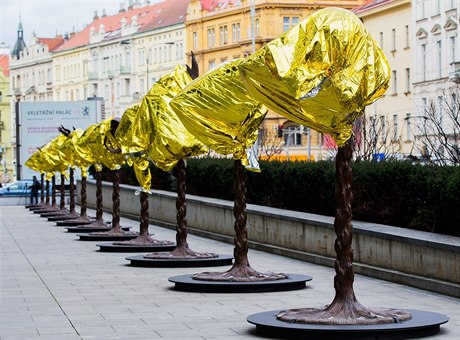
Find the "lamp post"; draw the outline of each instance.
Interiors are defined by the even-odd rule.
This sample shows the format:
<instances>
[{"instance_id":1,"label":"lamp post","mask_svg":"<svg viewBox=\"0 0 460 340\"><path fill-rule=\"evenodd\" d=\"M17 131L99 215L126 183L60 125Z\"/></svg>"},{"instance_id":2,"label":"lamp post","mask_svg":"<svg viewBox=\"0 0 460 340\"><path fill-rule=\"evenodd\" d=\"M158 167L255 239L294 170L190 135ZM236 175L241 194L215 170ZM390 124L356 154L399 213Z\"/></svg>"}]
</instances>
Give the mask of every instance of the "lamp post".
<instances>
[{"instance_id":1,"label":"lamp post","mask_svg":"<svg viewBox=\"0 0 460 340\"><path fill-rule=\"evenodd\" d=\"M15 112L16 134L16 177L17 181L22 179L21 173L20 150L21 146L20 141L20 124L19 105L21 97L19 93L16 93L15 98L16 98L15 105Z\"/></svg>"}]
</instances>

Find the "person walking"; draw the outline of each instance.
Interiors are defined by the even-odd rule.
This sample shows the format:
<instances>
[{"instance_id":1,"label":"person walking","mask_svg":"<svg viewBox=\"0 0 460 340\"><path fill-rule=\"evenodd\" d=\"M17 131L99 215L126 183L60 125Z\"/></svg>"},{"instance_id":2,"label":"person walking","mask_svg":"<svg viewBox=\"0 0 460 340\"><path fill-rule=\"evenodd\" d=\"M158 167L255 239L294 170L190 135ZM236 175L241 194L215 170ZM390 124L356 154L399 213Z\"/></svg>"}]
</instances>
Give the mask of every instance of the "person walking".
<instances>
[{"instance_id":1,"label":"person walking","mask_svg":"<svg viewBox=\"0 0 460 340\"><path fill-rule=\"evenodd\" d=\"M38 193L41 188L41 185L37 179L36 176L33 176L33 182L31 186L31 190L30 203L31 205L36 204L38 204ZM35 204L34 202L35 200Z\"/></svg>"}]
</instances>

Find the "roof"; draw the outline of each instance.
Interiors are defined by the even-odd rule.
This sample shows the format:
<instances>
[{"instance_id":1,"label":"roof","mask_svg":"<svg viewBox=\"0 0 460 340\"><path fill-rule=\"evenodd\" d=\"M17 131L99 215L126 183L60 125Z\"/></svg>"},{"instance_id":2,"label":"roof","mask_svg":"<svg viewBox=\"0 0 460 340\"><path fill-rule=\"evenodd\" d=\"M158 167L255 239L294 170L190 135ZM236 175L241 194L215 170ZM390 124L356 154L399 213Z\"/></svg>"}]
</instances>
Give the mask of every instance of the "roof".
<instances>
[{"instance_id":1,"label":"roof","mask_svg":"<svg viewBox=\"0 0 460 340\"><path fill-rule=\"evenodd\" d=\"M10 76L9 75L9 56L6 54L0 54L0 68L2 68L3 74L6 77Z\"/></svg>"},{"instance_id":2,"label":"roof","mask_svg":"<svg viewBox=\"0 0 460 340\"><path fill-rule=\"evenodd\" d=\"M38 38L38 41L42 44L46 44L48 47L48 51L51 52L55 50L57 48L63 43L64 43L64 38L60 37L55 37L57 38Z\"/></svg>"},{"instance_id":3,"label":"roof","mask_svg":"<svg viewBox=\"0 0 460 340\"><path fill-rule=\"evenodd\" d=\"M101 25L103 24L105 33L103 40L104 41L110 40L120 36L121 24L121 20L125 18L127 26L131 24L133 16L137 16L138 31L145 30L144 26L148 24L154 26L152 23L155 19L170 7L179 6L177 3L188 5L189 1L183 0L167 0L162 2L147 6L135 8L120 12L114 15L107 16L94 19L86 28L72 36L63 44L54 51L56 52L66 50L90 44L90 32L92 28L97 32L98 32ZM161 23L160 27L165 25ZM170 17L174 17L171 13Z\"/></svg>"},{"instance_id":4,"label":"roof","mask_svg":"<svg viewBox=\"0 0 460 340\"><path fill-rule=\"evenodd\" d=\"M209 12L213 11L216 9L223 9L227 7L229 5L237 5L242 1L240 0L201 0L201 5L203 10L205 10Z\"/></svg>"},{"instance_id":5,"label":"roof","mask_svg":"<svg viewBox=\"0 0 460 340\"><path fill-rule=\"evenodd\" d=\"M354 13L358 13L363 12L382 5L388 3L395 1L396 0L367 0L362 4L352 9L352 10Z\"/></svg>"},{"instance_id":6,"label":"roof","mask_svg":"<svg viewBox=\"0 0 460 340\"><path fill-rule=\"evenodd\" d=\"M148 22L143 26L139 30L139 32L143 32L151 30L162 27L165 27L185 22L187 9L189 1L182 0L180 1L169 1L168 5L159 13L157 17Z\"/></svg>"}]
</instances>

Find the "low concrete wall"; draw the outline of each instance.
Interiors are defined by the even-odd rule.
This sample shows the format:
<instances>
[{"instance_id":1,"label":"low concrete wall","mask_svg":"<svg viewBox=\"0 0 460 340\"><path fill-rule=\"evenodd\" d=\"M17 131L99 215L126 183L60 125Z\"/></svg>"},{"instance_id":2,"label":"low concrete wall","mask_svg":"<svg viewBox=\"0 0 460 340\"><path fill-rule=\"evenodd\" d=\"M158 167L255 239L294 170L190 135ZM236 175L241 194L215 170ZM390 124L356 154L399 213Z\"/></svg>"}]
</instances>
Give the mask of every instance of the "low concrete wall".
<instances>
[{"instance_id":1,"label":"low concrete wall","mask_svg":"<svg viewBox=\"0 0 460 340\"><path fill-rule=\"evenodd\" d=\"M353 221L354 272L449 295L460 297L460 238L446 236L377 224ZM333 227L333 217L323 216L248 204L247 211L248 240L252 248L328 266L334 267L335 252L334 247L335 235ZM233 202L203 197L187 195L187 224L190 233L232 243L234 232ZM155 191L149 200L149 214L151 222L164 227L175 228L176 221L175 192ZM139 196L134 195L136 188L130 186L120 185L121 211L124 216L139 218ZM103 183L103 203L106 211L110 211L112 204L112 190L111 183ZM88 179L87 194L89 207L95 207L95 182Z\"/></svg>"}]
</instances>

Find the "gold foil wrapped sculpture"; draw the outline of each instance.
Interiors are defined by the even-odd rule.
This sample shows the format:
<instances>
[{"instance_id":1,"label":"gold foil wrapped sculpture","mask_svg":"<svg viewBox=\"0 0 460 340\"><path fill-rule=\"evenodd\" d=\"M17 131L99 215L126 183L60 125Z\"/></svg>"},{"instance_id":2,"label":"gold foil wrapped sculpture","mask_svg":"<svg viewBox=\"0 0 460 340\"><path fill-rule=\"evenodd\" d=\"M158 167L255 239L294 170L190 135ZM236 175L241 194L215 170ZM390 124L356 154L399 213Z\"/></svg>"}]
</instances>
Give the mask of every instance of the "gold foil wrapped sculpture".
<instances>
[{"instance_id":1,"label":"gold foil wrapped sculpture","mask_svg":"<svg viewBox=\"0 0 460 340\"><path fill-rule=\"evenodd\" d=\"M87 162L96 166L96 170L100 171L102 164L112 170L117 169L123 164L124 160L121 153L115 154L109 152L108 148L118 149L119 145L115 138L110 131L112 118L110 118L98 124L88 127L83 134L78 140L76 145L76 149L80 157Z\"/></svg>"},{"instance_id":2,"label":"gold foil wrapped sculpture","mask_svg":"<svg viewBox=\"0 0 460 340\"><path fill-rule=\"evenodd\" d=\"M54 172L59 172L67 176L66 171L69 165L65 162L63 162L60 156L59 151L66 139L66 135L61 134L50 142L40 149L42 164L43 162L43 167L46 172L46 179L48 180L52 178Z\"/></svg>"},{"instance_id":3,"label":"gold foil wrapped sculpture","mask_svg":"<svg viewBox=\"0 0 460 340\"><path fill-rule=\"evenodd\" d=\"M33 170L41 173L45 173L44 164L42 163L41 154L41 150L37 149L27 160L25 163L25 167L26 166Z\"/></svg>"},{"instance_id":4,"label":"gold foil wrapped sculpture","mask_svg":"<svg viewBox=\"0 0 460 340\"><path fill-rule=\"evenodd\" d=\"M370 104L384 94L388 86L390 75L390 67L382 51L367 31L360 19L351 12L340 8L326 8L311 15L295 27L280 37L272 41L238 65L244 84L254 98L276 112L295 122L312 128L320 132L331 134L340 147L351 137L352 124L357 117L362 114L365 106Z\"/></svg>"},{"instance_id":5,"label":"gold foil wrapped sculpture","mask_svg":"<svg viewBox=\"0 0 460 340\"><path fill-rule=\"evenodd\" d=\"M233 154L234 159L240 159L243 165L251 170L258 171L258 164L249 164L247 152L257 139L259 126L267 113L267 109L257 101L251 98L241 80L238 67L242 61L238 59L221 65L196 79L175 97L171 100L170 104L188 131L209 148L223 155Z\"/></svg>"},{"instance_id":6,"label":"gold foil wrapped sculpture","mask_svg":"<svg viewBox=\"0 0 460 340\"><path fill-rule=\"evenodd\" d=\"M189 133L170 106L170 101L192 80L185 66L179 64L171 73L164 76L156 82L149 92L142 100L131 128L125 136L124 141L120 135L123 153L136 156L130 161L134 163L135 172L143 190L150 191L151 177L148 166L148 157L154 162L157 167L165 171L171 171L180 159L201 154L206 151L205 146ZM117 140L119 138L117 129Z\"/></svg>"}]
</instances>

